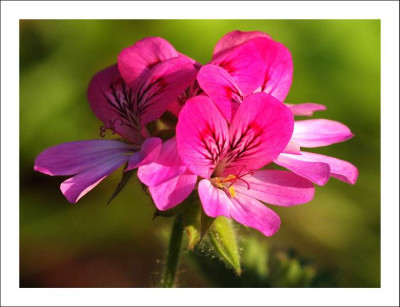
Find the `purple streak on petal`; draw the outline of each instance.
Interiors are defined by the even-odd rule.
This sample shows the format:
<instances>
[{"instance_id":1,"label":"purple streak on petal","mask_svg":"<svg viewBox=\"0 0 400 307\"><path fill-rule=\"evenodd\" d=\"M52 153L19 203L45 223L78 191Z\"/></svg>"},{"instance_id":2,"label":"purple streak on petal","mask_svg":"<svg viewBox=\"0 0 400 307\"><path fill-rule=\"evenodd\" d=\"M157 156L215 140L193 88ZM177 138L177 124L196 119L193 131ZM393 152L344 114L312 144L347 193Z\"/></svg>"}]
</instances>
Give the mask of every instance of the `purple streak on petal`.
<instances>
[{"instance_id":1,"label":"purple streak on petal","mask_svg":"<svg viewBox=\"0 0 400 307\"><path fill-rule=\"evenodd\" d=\"M278 170L264 170L260 171L255 171L253 175L244 176L243 178L247 183L237 180L234 186L236 192L250 196L267 203L280 206L290 206L307 203L313 199L315 188L311 182L297 175L290 172Z\"/></svg>"},{"instance_id":2,"label":"purple streak on petal","mask_svg":"<svg viewBox=\"0 0 400 307\"><path fill-rule=\"evenodd\" d=\"M145 184L150 187L158 186L163 183L177 176L181 175L186 172L187 167L183 163L178 153L176 143L176 138L174 137L167 141L162 144L160 152L157 159L151 163L140 167L138 171L138 178Z\"/></svg>"},{"instance_id":3,"label":"purple streak on petal","mask_svg":"<svg viewBox=\"0 0 400 307\"><path fill-rule=\"evenodd\" d=\"M311 148L316 147L326 146L340 142L346 141L354 136L348 127L343 124L339 122L330 120L322 119L310 119L312 120L296 121L294 127L293 136L301 147L307 147Z\"/></svg>"}]
</instances>

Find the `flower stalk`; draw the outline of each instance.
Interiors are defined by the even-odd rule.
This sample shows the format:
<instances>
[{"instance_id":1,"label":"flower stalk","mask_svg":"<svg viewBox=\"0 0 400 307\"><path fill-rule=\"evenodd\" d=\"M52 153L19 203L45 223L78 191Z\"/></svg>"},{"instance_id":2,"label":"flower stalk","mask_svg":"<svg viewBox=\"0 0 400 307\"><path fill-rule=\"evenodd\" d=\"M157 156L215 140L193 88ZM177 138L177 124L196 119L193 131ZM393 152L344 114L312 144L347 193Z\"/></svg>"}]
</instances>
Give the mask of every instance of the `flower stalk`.
<instances>
[{"instance_id":1,"label":"flower stalk","mask_svg":"<svg viewBox=\"0 0 400 307\"><path fill-rule=\"evenodd\" d=\"M176 275L179 259L183 234L184 227L184 223L183 219L182 214L178 214L175 219L172 230L169 244L167 257L164 274L161 282L161 286L165 288L170 288L174 287Z\"/></svg>"}]
</instances>

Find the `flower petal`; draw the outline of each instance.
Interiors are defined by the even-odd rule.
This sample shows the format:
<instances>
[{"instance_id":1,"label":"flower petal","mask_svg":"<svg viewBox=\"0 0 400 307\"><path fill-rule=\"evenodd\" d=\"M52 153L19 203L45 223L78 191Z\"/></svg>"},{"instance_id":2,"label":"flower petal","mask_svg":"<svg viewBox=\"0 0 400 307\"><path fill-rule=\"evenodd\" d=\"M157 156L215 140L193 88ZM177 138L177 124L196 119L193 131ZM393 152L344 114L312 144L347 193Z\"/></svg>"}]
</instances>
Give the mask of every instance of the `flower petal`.
<instances>
[{"instance_id":1,"label":"flower petal","mask_svg":"<svg viewBox=\"0 0 400 307\"><path fill-rule=\"evenodd\" d=\"M133 83L129 84L136 96L138 114L140 114L140 121L142 126L145 125L151 121L158 119L167 109L168 105L174 101L195 79L197 71L193 64L187 58L181 57L170 59L154 65L150 71L142 77L138 79Z\"/></svg>"},{"instance_id":2,"label":"flower petal","mask_svg":"<svg viewBox=\"0 0 400 307\"><path fill-rule=\"evenodd\" d=\"M227 123L211 99L205 96L198 96L188 100L180 112L176 132L178 151L183 162L193 173L205 178L209 178L213 171L215 166L224 155L227 149L229 137Z\"/></svg>"},{"instance_id":3,"label":"flower petal","mask_svg":"<svg viewBox=\"0 0 400 307\"><path fill-rule=\"evenodd\" d=\"M267 34L263 32L257 31L247 31L245 32L237 30L234 30L224 35L217 43L214 49L213 56L213 57L217 55L219 52L224 51L233 47L235 47L249 40L258 37L262 37L269 38L271 37Z\"/></svg>"},{"instance_id":4,"label":"flower petal","mask_svg":"<svg viewBox=\"0 0 400 307\"><path fill-rule=\"evenodd\" d=\"M133 46L123 49L119 55L118 60L118 67L121 74L124 79L128 84L132 82L142 74L147 74L150 69L156 64L163 61L173 58L178 57L179 53L175 49L168 41L160 37L147 37L135 43Z\"/></svg>"},{"instance_id":5,"label":"flower petal","mask_svg":"<svg viewBox=\"0 0 400 307\"><path fill-rule=\"evenodd\" d=\"M97 73L91 80L88 90L88 98L90 106L97 117L104 122L106 127L112 130L128 140L136 144L141 144L143 140L143 136L141 134L140 115L134 106L135 104L135 99L134 95L121 76L116 65L113 65Z\"/></svg>"},{"instance_id":6,"label":"flower petal","mask_svg":"<svg viewBox=\"0 0 400 307\"><path fill-rule=\"evenodd\" d=\"M237 193L248 195L269 204L283 206L290 206L307 203L313 199L315 188L311 182L293 173L279 170L263 170L254 172L254 175L249 175L242 177L246 182L239 180L236 181L234 187Z\"/></svg>"},{"instance_id":7,"label":"flower petal","mask_svg":"<svg viewBox=\"0 0 400 307\"><path fill-rule=\"evenodd\" d=\"M231 76L222 68L216 65L208 64L201 68L197 76L197 80L200 86L208 96L212 99L227 121L230 122L233 108L236 110L245 97L238 86Z\"/></svg>"},{"instance_id":8,"label":"flower petal","mask_svg":"<svg viewBox=\"0 0 400 307\"><path fill-rule=\"evenodd\" d=\"M174 207L186 199L191 193L194 189L197 181L197 175L194 175L190 172L188 170L185 174L177 176L165 182L158 186L153 187L149 187L149 190L157 208L162 211L170 209Z\"/></svg>"},{"instance_id":9,"label":"flower petal","mask_svg":"<svg viewBox=\"0 0 400 307\"><path fill-rule=\"evenodd\" d=\"M278 229L280 224L280 217L270 209L253 198L245 195L237 193L235 198L228 196L226 192L221 189L214 187L209 180L205 179L200 182L198 188L199 196L204 210L207 215L211 217L223 216L231 218L244 225L257 229L267 236L273 235Z\"/></svg>"},{"instance_id":10,"label":"flower petal","mask_svg":"<svg viewBox=\"0 0 400 307\"><path fill-rule=\"evenodd\" d=\"M357 168L352 164L346 161L332 157L308 152L301 152L301 158L307 161L319 162L329 164L331 171L331 176L350 184L355 184L357 180L359 172Z\"/></svg>"},{"instance_id":11,"label":"flower petal","mask_svg":"<svg viewBox=\"0 0 400 307\"><path fill-rule=\"evenodd\" d=\"M348 127L343 124L339 122L330 120L322 119L310 119L312 120L296 121L294 127L293 136L301 147L309 147L309 148L325 146L340 142L346 141L354 136Z\"/></svg>"},{"instance_id":12,"label":"flower petal","mask_svg":"<svg viewBox=\"0 0 400 307\"><path fill-rule=\"evenodd\" d=\"M69 202L75 203L83 196L91 190L98 184L106 177L118 168L128 160L128 156L117 156L107 161L70 178L63 182L60 187L61 190Z\"/></svg>"},{"instance_id":13,"label":"flower petal","mask_svg":"<svg viewBox=\"0 0 400 307\"><path fill-rule=\"evenodd\" d=\"M270 94L282 102L284 101L290 89L292 81L293 71L293 65L291 53L283 44L269 39L263 39L263 43L261 46L261 53L263 57L263 66L259 66L264 69L263 80L260 90Z\"/></svg>"},{"instance_id":14,"label":"flower petal","mask_svg":"<svg viewBox=\"0 0 400 307\"><path fill-rule=\"evenodd\" d=\"M182 174L186 171L187 167L183 163L178 153L176 143L176 138L172 138L162 144L160 152L157 159L151 163L146 165L141 166L138 171L138 178L146 185L150 187L158 186L163 183L173 178Z\"/></svg>"},{"instance_id":15,"label":"flower petal","mask_svg":"<svg viewBox=\"0 0 400 307\"><path fill-rule=\"evenodd\" d=\"M229 128L230 137L229 150L226 163L228 167L239 169L244 165L249 170L256 170L266 165L279 155L287 145L291 137L293 129L293 115L286 106L272 96L265 93L257 93L247 97L239 107L237 112Z\"/></svg>"},{"instance_id":16,"label":"flower petal","mask_svg":"<svg viewBox=\"0 0 400 307\"><path fill-rule=\"evenodd\" d=\"M305 178L319 185L325 185L328 181L331 174L331 170L329 164L321 162L317 162L309 161L301 155L283 154L282 152L274 161L275 163L290 170L296 174Z\"/></svg>"},{"instance_id":17,"label":"flower petal","mask_svg":"<svg viewBox=\"0 0 400 307\"><path fill-rule=\"evenodd\" d=\"M129 155L134 151L134 146L115 140L88 140L86 141L78 141L65 143L54 146L47 149L37 156L35 163L34 170L51 176L62 175L72 175L80 173L93 168L98 165L106 164L110 160L122 158L125 160L129 160Z\"/></svg>"},{"instance_id":18,"label":"flower petal","mask_svg":"<svg viewBox=\"0 0 400 307\"><path fill-rule=\"evenodd\" d=\"M224 191L213 186L208 179L204 179L199 182L198 189L199 197L201 201L204 211L207 215L211 217L224 216L230 218L230 210L232 206L232 202Z\"/></svg>"},{"instance_id":19,"label":"flower petal","mask_svg":"<svg viewBox=\"0 0 400 307\"><path fill-rule=\"evenodd\" d=\"M255 91L262 83L264 79L264 72L265 60L262 54L264 50L264 41L268 41L268 39L258 37L245 42L240 45L234 47L221 52L213 56L211 64L218 65L225 69L233 78L245 95L247 95Z\"/></svg>"},{"instance_id":20,"label":"flower petal","mask_svg":"<svg viewBox=\"0 0 400 307\"><path fill-rule=\"evenodd\" d=\"M143 143L141 147L140 151L136 152L130 157L127 168L124 170L127 171L131 170L140 166L146 165L153 162L157 158L159 154L161 149L162 141L160 138L154 138L147 138Z\"/></svg>"},{"instance_id":21,"label":"flower petal","mask_svg":"<svg viewBox=\"0 0 400 307\"><path fill-rule=\"evenodd\" d=\"M315 111L324 111L326 110L326 106L319 104L311 103L291 104L286 103L286 104L295 116L312 116Z\"/></svg>"},{"instance_id":22,"label":"flower petal","mask_svg":"<svg viewBox=\"0 0 400 307\"><path fill-rule=\"evenodd\" d=\"M276 213L266 206L253 198L243 194L237 193L236 197L232 198L231 201L233 205L230 214L233 219L242 224L253 228L261 232L266 236L271 236L275 234L278 230L281 222L280 217Z\"/></svg>"},{"instance_id":23,"label":"flower petal","mask_svg":"<svg viewBox=\"0 0 400 307\"><path fill-rule=\"evenodd\" d=\"M281 152L291 154L296 154L296 155L300 154L300 146L296 141L295 139L291 138L289 142L286 146L284 150Z\"/></svg>"}]
</instances>

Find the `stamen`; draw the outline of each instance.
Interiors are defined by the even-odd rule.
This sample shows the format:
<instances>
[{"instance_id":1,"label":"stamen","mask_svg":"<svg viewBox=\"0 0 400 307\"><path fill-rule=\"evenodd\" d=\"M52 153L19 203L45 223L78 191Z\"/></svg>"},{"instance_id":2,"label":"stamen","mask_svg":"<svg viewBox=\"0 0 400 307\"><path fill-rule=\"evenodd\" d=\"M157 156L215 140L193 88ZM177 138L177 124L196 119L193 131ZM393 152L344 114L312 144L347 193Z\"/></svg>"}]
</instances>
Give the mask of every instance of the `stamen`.
<instances>
[{"instance_id":1,"label":"stamen","mask_svg":"<svg viewBox=\"0 0 400 307\"><path fill-rule=\"evenodd\" d=\"M250 185L243 177L247 175L254 175L254 172L250 171L243 174L241 174L242 171L244 167L243 165L239 173L237 173L234 169L235 175L231 174L225 177L214 177L210 179L211 183L216 187L221 189L227 191L232 198L236 197L236 192L234 188L234 184L239 180L245 183L247 187L248 191L250 189Z\"/></svg>"},{"instance_id":2,"label":"stamen","mask_svg":"<svg viewBox=\"0 0 400 307\"><path fill-rule=\"evenodd\" d=\"M115 135L115 125L119 120L119 125L122 126L124 122L123 121L121 118L118 118L112 121L113 120L110 120L108 121L107 125L100 126L100 137L105 137L106 132L107 130L111 130L113 135L114 133Z\"/></svg>"}]
</instances>

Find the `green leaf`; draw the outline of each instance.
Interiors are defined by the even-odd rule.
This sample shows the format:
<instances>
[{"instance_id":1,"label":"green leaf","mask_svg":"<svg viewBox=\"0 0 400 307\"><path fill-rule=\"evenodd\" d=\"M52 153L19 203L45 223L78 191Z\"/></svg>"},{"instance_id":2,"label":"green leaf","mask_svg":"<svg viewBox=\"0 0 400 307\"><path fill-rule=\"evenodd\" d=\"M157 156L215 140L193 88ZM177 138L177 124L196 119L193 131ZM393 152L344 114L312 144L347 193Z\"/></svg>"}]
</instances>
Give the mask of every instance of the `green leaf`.
<instances>
[{"instance_id":1,"label":"green leaf","mask_svg":"<svg viewBox=\"0 0 400 307\"><path fill-rule=\"evenodd\" d=\"M208 233L212 244L219 255L224 262L230 267L239 275L241 274L241 270L239 250L234 229L231 221L224 217L217 217L214 222L210 228Z\"/></svg>"},{"instance_id":2,"label":"green leaf","mask_svg":"<svg viewBox=\"0 0 400 307\"><path fill-rule=\"evenodd\" d=\"M113 199L117 196L128 182L131 177L136 170L134 168L134 170L123 172L121 180L114 191L107 203L107 205L109 205Z\"/></svg>"}]
</instances>

